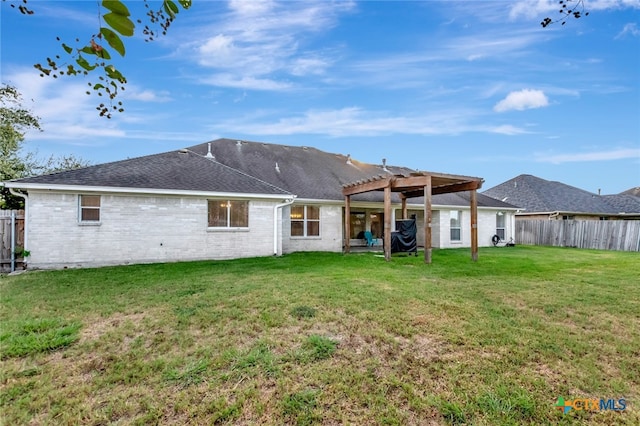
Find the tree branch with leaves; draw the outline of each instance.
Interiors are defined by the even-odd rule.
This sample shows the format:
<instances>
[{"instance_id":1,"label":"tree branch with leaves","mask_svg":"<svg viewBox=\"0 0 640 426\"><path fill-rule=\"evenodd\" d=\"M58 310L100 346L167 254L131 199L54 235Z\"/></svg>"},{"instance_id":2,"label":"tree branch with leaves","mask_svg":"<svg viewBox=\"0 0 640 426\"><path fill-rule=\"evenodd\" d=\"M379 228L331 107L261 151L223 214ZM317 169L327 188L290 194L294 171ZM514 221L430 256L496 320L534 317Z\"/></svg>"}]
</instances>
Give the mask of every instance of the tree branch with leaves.
<instances>
[{"instance_id":1,"label":"tree branch with leaves","mask_svg":"<svg viewBox=\"0 0 640 426\"><path fill-rule=\"evenodd\" d=\"M16 88L2 83L0 87L0 182L15 179L41 174L73 169L88 166L89 162L72 154L59 157L53 156L41 161L34 152L23 152L23 147L26 131L31 130L42 131L39 118L28 109L24 107L22 97ZM25 207L23 199L12 195L7 188L3 187L0 190L0 208L7 209L20 209Z\"/></svg>"},{"instance_id":2,"label":"tree branch with leaves","mask_svg":"<svg viewBox=\"0 0 640 426\"><path fill-rule=\"evenodd\" d=\"M133 37L137 26L144 25L142 32L147 42L166 34L171 24L181 9L188 10L191 6L193 0L163 0L160 9L152 9L148 0L144 0L147 18L133 20L129 9L122 0L103 0L98 4L99 27L86 43L77 38L71 46L57 37L64 52L52 58L46 58L46 62L34 64L34 67L39 70L42 77L82 76L97 75L97 81L89 82L88 96L94 93L107 99L96 107L101 117L111 118L113 112L124 112L123 102L117 99L120 92L125 90L127 80L124 74L116 68L112 60L110 48L123 58L126 53L124 37ZM17 8L23 15L32 15L36 12L29 8L27 0L22 0ZM12 7L16 7L15 2Z\"/></svg>"},{"instance_id":3,"label":"tree branch with leaves","mask_svg":"<svg viewBox=\"0 0 640 426\"><path fill-rule=\"evenodd\" d=\"M560 23L564 26L567 20L572 17L578 19L584 16L588 16L589 12L585 10L584 0L559 0L558 3L560 7L559 13L560 17L555 20L549 17L545 17L541 22L541 26L545 28L552 24L556 23Z\"/></svg>"}]
</instances>

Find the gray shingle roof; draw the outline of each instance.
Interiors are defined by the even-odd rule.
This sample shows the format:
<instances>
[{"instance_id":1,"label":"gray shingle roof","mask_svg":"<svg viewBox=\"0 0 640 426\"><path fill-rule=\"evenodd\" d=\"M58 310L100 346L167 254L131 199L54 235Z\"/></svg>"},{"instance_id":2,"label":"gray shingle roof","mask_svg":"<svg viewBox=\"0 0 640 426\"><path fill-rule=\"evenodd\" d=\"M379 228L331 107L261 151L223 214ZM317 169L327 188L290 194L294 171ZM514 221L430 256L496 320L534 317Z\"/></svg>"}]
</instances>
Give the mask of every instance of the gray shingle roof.
<instances>
[{"instance_id":1,"label":"gray shingle roof","mask_svg":"<svg viewBox=\"0 0 640 426\"><path fill-rule=\"evenodd\" d=\"M609 214L617 214L621 212L632 213L640 213L640 198L631 196L619 195L612 195L602 196L556 181L549 181L532 175L522 174L483 192L484 194L499 200L503 200L524 209L527 213L540 212L563 212Z\"/></svg>"},{"instance_id":2,"label":"gray shingle roof","mask_svg":"<svg viewBox=\"0 0 640 426\"><path fill-rule=\"evenodd\" d=\"M640 197L632 195L622 194L614 194L612 195L607 195L603 196L604 201L608 204L612 206L617 213L633 213L635 214L640 213Z\"/></svg>"},{"instance_id":3,"label":"gray shingle roof","mask_svg":"<svg viewBox=\"0 0 640 426\"><path fill-rule=\"evenodd\" d=\"M218 192L246 194L294 194L303 199L343 201L342 186L360 180L390 174L407 176L415 170L403 167L368 164L351 159L344 155L325 152L311 147L290 146L225 139L220 139L185 149L97 165L84 168L11 181L15 183L52 185L73 185L103 187ZM465 192L435 195L433 199L433 205L469 206L469 195ZM511 205L478 193L478 205L482 207L515 208ZM355 201L383 202L383 193L379 191L355 195L351 198ZM423 204L422 198L413 198L408 201L412 204ZM206 158L210 146L214 158ZM393 194L394 201L399 202L398 194Z\"/></svg>"},{"instance_id":4,"label":"gray shingle roof","mask_svg":"<svg viewBox=\"0 0 640 426\"><path fill-rule=\"evenodd\" d=\"M225 139L219 139L211 142L211 151L216 161L251 175L296 194L299 198L329 200L344 200L342 193L342 185L364 178L387 174L381 166L351 160L351 164L347 164L347 156L325 152L311 147L290 146ZM208 150L208 143L203 143L187 149L206 156ZM389 172L398 174L411 173L410 169L398 167L388 167ZM366 194L361 199L379 200L372 194Z\"/></svg>"},{"instance_id":5,"label":"gray shingle roof","mask_svg":"<svg viewBox=\"0 0 640 426\"><path fill-rule=\"evenodd\" d=\"M640 197L640 187L633 187L629 189L620 193L622 195L631 195L635 196Z\"/></svg>"},{"instance_id":6,"label":"gray shingle roof","mask_svg":"<svg viewBox=\"0 0 640 426\"><path fill-rule=\"evenodd\" d=\"M187 148L202 155L207 154L210 145L212 154L217 161L285 189L303 199L332 200L343 201L342 185L377 176L391 174L408 175L415 171L409 168L387 165L385 170L384 166L359 162L344 155L325 152L311 147L291 146L224 139L220 139ZM452 205L469 206L468 197L462 193L437 195L433 197L433 205ZM383 202L383 192L371 192L352 196L352 200ZM514 206L486 197L478 196L478 206L514 208ZM412 203L423 204L421 197L408 200ZM394 194L395 201L399 201L396 194Z\"/></svg>"},{"instance_id":7,"label":"gray shingle roof","mask_svg":"<svg viewBox=\"0 0 640 426\"><path fill-rule=\"evenodd\" d=\"M285 190L187 150L180 150L91 166L79 169L17 180L12 182L33 184L98 186L104 187L159 189L169 190L278 195L289 193Z\"/></svg>"}]
</instances>

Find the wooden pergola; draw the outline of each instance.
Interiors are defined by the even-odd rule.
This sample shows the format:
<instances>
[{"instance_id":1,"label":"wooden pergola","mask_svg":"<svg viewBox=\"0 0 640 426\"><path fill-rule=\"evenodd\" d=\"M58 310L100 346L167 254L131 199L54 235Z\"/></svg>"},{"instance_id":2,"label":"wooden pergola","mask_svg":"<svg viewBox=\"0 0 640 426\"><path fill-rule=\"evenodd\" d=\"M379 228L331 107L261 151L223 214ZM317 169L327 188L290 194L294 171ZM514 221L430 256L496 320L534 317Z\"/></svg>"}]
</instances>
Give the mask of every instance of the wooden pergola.
<instances>
[{"instance_id":1,"label":"wooden pergola","mask_svg":"<svg viewBox=\"0 0 640 426\"><path fill-rule=\"evenodd\" d=\"M477 261L478 255L477 202L477 190L481 188L483 182L482 178L425 172L415 172L408 176L402 175L380 176L343 185L343 194L345 198L345 252L350 253L350 226L351 196L372 191L384 191L384 256L388 262L391 258L391 192L399 193L402 204L402 218L407 219L407 198L424 197L424 229L425 245L424 249L425 263L430 264L432 260L432 195L468 191L470 195L471 225L471 256L473 261Z\"/></svg>"}]
</instances>

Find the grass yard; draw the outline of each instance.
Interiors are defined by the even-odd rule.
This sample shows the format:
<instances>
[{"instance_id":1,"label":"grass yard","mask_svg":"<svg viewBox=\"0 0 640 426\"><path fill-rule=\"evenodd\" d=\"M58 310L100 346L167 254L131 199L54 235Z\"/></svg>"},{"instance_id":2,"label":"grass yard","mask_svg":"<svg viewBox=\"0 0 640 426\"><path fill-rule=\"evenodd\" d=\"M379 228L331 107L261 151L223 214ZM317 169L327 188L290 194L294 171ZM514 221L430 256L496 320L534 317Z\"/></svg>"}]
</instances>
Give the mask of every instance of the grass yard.
<instances>
[{"instance_id":1,"label":"grass yard","mask_svg":"<svg viewBox=\"0 0 640 426\"><path fill-rule=\"evenodd\" d=\"M521 246L480 249L479 263L471 263L468 249L434 251L432 265L424 265L422 257L395 256L389 264L374 254L299 253L281 257L29 273L0 279L1 362L0 409L3 424L271 424L356 424L425 425L454 424L494 425L501 424L640 424L640 254ZM572 409L566 415L554 407L559 397L569 400L583 398L625 400L626 411L589 411Z\"/></svg>"}]
</instances>

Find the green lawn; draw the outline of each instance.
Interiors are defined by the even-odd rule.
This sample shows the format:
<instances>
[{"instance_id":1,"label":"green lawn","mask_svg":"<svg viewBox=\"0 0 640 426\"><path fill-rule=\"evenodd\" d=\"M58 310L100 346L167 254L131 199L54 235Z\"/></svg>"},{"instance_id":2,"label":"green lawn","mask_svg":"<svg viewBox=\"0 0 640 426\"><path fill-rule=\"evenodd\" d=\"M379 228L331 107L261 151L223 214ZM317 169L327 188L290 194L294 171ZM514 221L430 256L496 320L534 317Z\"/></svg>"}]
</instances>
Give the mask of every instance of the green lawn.
<instances>
[{"instance_id":1,"label":"green lawn","mask_svg":"<svg viewBox=\"0 0 640 426\"><path fill-rule=\"evenodd\" d=\"M471 263L469 250L434 250L432 265L424 265L422 257L395 256L390 263L373 254L300 253L281 257L29 273L0 279L1 362L0 409L3 424L327 424L595 424L640 424L640 254L521 246L481 249L478 263ZM571 411L565 415L554 407L558 398L625 399L626 411Z\"/></svg>"}]
</instances>

